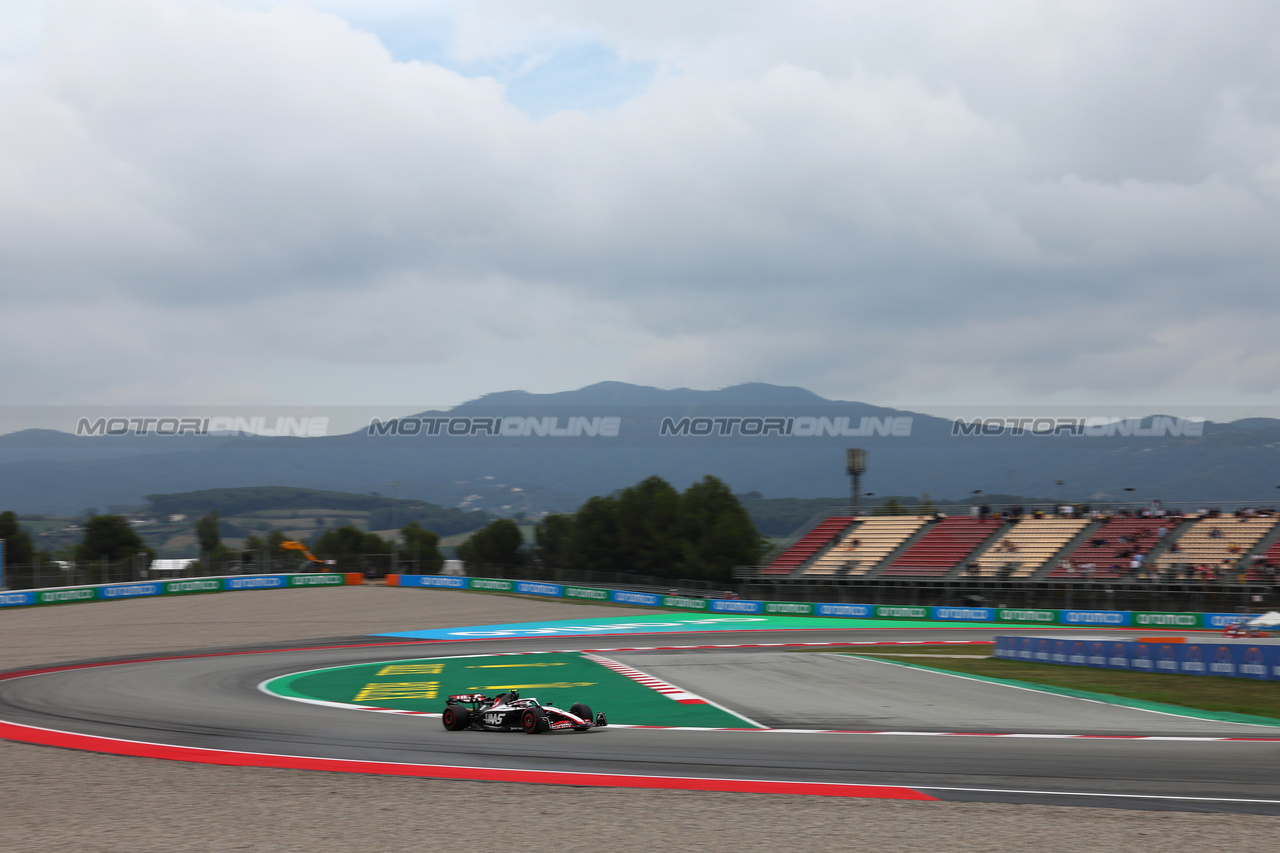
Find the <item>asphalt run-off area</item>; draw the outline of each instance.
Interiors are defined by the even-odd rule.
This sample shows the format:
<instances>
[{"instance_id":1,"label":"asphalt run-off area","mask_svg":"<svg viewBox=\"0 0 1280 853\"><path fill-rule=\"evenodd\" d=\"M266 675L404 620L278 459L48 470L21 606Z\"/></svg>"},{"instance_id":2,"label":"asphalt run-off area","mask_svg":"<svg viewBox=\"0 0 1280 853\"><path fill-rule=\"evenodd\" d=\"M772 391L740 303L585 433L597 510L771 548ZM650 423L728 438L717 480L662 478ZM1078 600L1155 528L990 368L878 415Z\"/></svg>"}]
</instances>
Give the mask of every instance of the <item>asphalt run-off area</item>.
<instances>
[{"instance_id":1,"label":"asphalt run-off area","mask_svg":"<svg viewBox=\"0 0 1280 853\"><path fill-rule=\"evenodd\" d=\"M1280 791L1268 777L1239 772L1242 765L1265 766L1280 756L1280 727L1204 717L1166 707L1131 707L853 656L860 644L985 642L1019 628L986 624L715 614L629 614L594 618L408 630L317 641L74 664L0 674L0 736L26 742L213 764L331 770L372 774L621 787L1243 812L1280 815ZM526 734L444 730L437 716L450 694L512 690L562 708L580 702L607 714L611 726L582 733Z\"/></svg>"}]
</instances>

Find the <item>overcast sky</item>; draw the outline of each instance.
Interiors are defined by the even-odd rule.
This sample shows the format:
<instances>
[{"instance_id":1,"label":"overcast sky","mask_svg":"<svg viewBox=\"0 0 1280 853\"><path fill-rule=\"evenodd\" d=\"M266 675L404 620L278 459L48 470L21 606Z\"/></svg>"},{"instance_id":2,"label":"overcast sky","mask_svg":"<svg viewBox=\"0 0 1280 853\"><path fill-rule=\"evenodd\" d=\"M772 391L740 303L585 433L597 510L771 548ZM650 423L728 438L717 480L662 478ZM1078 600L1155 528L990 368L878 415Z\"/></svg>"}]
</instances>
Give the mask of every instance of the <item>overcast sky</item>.
<instances>
[{"instance_id":1,"label":"overcast sky","mask_svg":"<svg viewBox=\"0 0 1280 853\"><path fill-rule=\"evenodd\" d=\"M3 0L0 9L0 375L6 404L452 404L494 390L558 391L603 380L710 389L752 380L803 386L829 397L905 406L996 403L1271 404L1280 388L1280 8L1275 2L980 2L487 0L483 2L199 0Z\"/></svg>"}]
</instances>

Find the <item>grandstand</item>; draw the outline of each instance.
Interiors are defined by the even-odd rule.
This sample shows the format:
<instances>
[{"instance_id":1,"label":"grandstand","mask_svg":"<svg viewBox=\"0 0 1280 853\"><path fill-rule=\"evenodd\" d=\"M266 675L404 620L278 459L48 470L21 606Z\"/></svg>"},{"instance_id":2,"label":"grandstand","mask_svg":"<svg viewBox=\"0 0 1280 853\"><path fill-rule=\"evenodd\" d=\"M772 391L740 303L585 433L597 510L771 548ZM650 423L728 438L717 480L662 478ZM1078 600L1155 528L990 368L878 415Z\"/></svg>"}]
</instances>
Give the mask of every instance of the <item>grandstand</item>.
<instances>
[{"instance_id":1,"label":"grandstand","mask_svg":"<svg viewBox=\"0 0 1280 853\"><path fill-rule=\"evenodd\" d=\"M792 573L802 568L857 520L848 516L834 516L827 518L818 524L787 548L763 570L763 574L783 575Z\"/></svg>"},{"instance_id":2,"label":"grandstand","mask_svg":"<svg viewBox=\"0 0 1280 853\"><path fill-rule=\"evenodd\" d=\"M1103 519L1097 529L1090 531L1084 542L1070 552L1046 577L1053 579L1119 579L1126 575L1135 554L1146 555L1158 546L1165 547L1182 518L1127 516L1116 516Z\"/></svg>"},{"instance_id":3,"label":"grandstand","mask_svg":"<svg viewBox=\"0 0 1280 853\"><path fill-rule=\"evenodd\" d=\"M1280 565L1280 528L1274 528L1271 532L1261 539L1256 548L1258 557L1250 562L1247 578L1249 582L1269 582L1275 579L1276 575L1274 569ZM1267 539L1273 539L1268 546Z\"/></svg>"},{"instance_id":4,"label":"grandstand","mask_svg":"<svg viewBox=\"0 0 1280 853\"><path fill-rule=\"evenodd\" d=\"M1191 567L1202 567L1215 570L1224 569L1232 570L1243 558L1277 523L1276 516L1225 516L1210 514L1199 519L1177 539L1174 547L1156 559L1154 568L1159 572L1169 572Z\"/></svg>"},{"instance_id":5,"label":"grandstand","mask_svg":"<svg viewBox=\"0 0 1280 853\"><path fill-rule=\"evenodd\" d=\"M1003 578L1028 579L1052 559L1091 523L1085 519L1049 517L1021 519L1008 529L963 571L963 577Z\"/></svg>"},{"instance_id":6,"label":"grandstand","mask_svg":"<svg viewBox=\"0 0 1280 853\"><path fill-rule=\"evenodd\" d=\"M933 525L923 537L913 544L881 573L880 577L923 577L942 578L957 566L1003 526L1005 522L999 518L978 518L957 516L945 518Z\"/></svg>"},{"instance_id":7,"label":"grandstand","mask_svg":"<svg viewBox=\"0 0 1280 853\"><path fill-rule=\"evenodd\" d=\"M835 575L850 577L865 576L919 531L930 519L925 516L881 516L862 519L846 533L835 545L819 556L804 572L804 576Z\"/></svg>"}]
</instances>

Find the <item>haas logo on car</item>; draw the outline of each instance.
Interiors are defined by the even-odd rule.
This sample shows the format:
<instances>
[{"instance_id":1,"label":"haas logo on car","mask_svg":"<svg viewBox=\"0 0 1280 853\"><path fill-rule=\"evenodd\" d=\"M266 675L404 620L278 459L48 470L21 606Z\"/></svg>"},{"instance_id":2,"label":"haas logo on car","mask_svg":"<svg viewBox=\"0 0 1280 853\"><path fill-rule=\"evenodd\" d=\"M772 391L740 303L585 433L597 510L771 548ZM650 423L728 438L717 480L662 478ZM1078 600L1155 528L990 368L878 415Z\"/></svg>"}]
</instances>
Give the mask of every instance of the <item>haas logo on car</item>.
<instances>
[{"instance_id":1,"label":"haas logo on car","mask_svg":"<svg viewBox=\"0 0 1280 853\"><path fill-rule=\"evenodd\" d=\"M485 723L488 725L500 725L502 721L502 714L487 714L485 717Z\"/></svg>"}]
</instances>

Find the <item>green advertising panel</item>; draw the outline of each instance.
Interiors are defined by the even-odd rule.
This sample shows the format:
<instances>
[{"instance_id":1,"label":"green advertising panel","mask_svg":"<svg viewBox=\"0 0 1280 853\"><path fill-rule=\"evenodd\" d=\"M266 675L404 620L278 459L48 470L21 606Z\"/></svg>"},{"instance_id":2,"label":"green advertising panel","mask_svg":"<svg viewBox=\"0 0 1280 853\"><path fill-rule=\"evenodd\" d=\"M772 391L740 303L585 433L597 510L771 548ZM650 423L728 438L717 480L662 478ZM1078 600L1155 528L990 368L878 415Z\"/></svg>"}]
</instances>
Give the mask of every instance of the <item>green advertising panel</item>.
<instances>
[{"instance_id":1,"label":"green advertising panel","mask_svg":"<svg viewBox=\"0 0 1280 853\"><path fill-rule=\"evenodd\" d=\"M474 589L487 591L510 592L514 590L514 582L509 580L478 578L471 578L469 581L469 588Z\"/></svg>"},{"instance_id":2,"label":"green advertising panel","mask_svg":"<svg viewBox=\"0 0 1280 853\"><path fill-rule=\"evenodd\" d=\"M1131 624L1135 627L1166 628L1175 628L1188 629L1201 627L1201 613L1133 612L1131 616Z\"/></svg>"},{"instance_id":3,"label":"green advertising panel","mask_svg":"<svg viewBox=\"0 0 1280 853\"><path fill-rule=\"evenodd\" d=\"M564 597L571 598L596 601L609 601L609 591L601 589L566 586L564 589Z\"/></svg>"},{"instance_id":4,"label":"green advertising panel","mask_svg":"<svg viewBox=\"0 0 1280 853\"><path fill-rule=\"evenodd\" d=\"M691 610L706 610L708 605L707 600L700 598L676 596L665 596L663 599L663 606L671 608Z\"/></svg>"},{"instance_id":5,"label":"green advertising panel","mask_svg":"<svg viewBox=\"0 0 1280 853\"><path fill-rule=\"evenodd\" d=\"M299 574L289 576L289 586L294 587L341 585L346 583L345 573L329 573Z\"/></svg>"},{"instance_id":6,"label":"green advertising panel","mask_svg":"<svg viewBox=\"0 0 1280 853\"><path fill-rule=\"evenodd\" d=\"M37 600L39 604L52 604L91 600L97 598L97 591L95 587L82 587L80 588L69 588L43 591L38 593Z\"/></svg>"},{"instance_id":7,"label":"green advertising panel","mask_svg":"<svg viewBox=\"0 0 1280 853\"><path fill-rule=\"evenodd\" d=\"M169 581L165 582L164 594L178 594L212 592L218 592L222 590L222 583L220 579L206 578L194 578L181 580Z\"/></svg>"},{"instance_id":8,"label":"green advertising panel","mask_svg":"<svg viewBox=\"0 0 1280 853\"><path fill-rule=\"evenodd\" d=\"M996 615L998 622L1041 624L1056 624L1058 617L1058 610L999 608Z\"/></svg>"},{"instance_id":9,"label":"green advertising panel","mask_svg":"<svg viewBox=\"0 0 1280 853\"><path fill-rule=\"evenodd\" d=\"M765 602L763 612L770 614L803 615L813 615L813 604L802 602Z\"/></svg>"},{"instance_id":10,"label":"green advertising panel","mask_svg":"<svg viewBox=\"0 0 1280 853\"><path fill-rule=\"evenodd\" d=\"M882 619L907 619L918 620L931 618L930 608L923 606L875 606L875 617Z\"/></svg>"}]
</instances>

